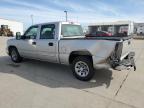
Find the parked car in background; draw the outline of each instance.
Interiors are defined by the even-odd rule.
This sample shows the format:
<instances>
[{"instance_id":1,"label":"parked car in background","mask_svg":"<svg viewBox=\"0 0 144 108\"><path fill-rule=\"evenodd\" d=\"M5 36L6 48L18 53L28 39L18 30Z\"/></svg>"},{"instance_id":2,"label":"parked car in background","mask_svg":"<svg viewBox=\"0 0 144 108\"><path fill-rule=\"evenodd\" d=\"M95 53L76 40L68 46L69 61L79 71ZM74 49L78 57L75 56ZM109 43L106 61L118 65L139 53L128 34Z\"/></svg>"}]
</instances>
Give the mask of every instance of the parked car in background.
<instances>
[{"instance_id":1,"label":"parked car in background","mask_svg":"<svg viewBox=\"0 0 144 108\"><path fill-rule=\"evenodd\" d=\"M98 31L84 35L87 37L103 37L112 36L112 34L108 32L104 31Z\"/></svg>"},{"instance_id":2,"label":"parked car in background","mask_svg":"<svg viewBox=\"0 0 144 108\"><path fill-rule=\"evenodd\" d=\"M23 36L19 36L17 32L17 34L16 38L10 39L7 42L7 51L8 55L10 55L12 61L17 63L21 62L24 58L34 59L44 61L63 64L71 66L74 76L80 80L86 81L91 79L94 75L95 72L94 69L101 68L114 68L114 70L117 66L134 67L135 67L134 60L134 54L131 49L131 38L122 38L124 39L117 37L113 38L107 33L102 33L101 36L108 36L105 38L94 38L86 39L83 32L81 25L76 23L66 22L50 22L52 23L47 23L34 25L27 29Z\"/></svg>"}]
</instances>

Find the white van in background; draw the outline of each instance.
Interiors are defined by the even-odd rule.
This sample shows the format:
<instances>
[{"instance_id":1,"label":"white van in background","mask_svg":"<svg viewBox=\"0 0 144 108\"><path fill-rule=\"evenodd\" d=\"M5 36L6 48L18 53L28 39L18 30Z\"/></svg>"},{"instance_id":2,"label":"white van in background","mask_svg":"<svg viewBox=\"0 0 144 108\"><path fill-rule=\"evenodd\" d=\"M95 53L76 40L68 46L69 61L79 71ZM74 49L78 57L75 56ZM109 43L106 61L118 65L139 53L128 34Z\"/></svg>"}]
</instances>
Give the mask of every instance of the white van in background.
<instances>
[{"instance_id":1,"label":"white van in background","mask_svg":"<svg viewBox=\"0 0 144 108\"><path fill-rule=\"evenodd\" d=\"M140 35L144 34L144 26L139 26L137 29L137 34Z\"/></svg>"}]
</instances>

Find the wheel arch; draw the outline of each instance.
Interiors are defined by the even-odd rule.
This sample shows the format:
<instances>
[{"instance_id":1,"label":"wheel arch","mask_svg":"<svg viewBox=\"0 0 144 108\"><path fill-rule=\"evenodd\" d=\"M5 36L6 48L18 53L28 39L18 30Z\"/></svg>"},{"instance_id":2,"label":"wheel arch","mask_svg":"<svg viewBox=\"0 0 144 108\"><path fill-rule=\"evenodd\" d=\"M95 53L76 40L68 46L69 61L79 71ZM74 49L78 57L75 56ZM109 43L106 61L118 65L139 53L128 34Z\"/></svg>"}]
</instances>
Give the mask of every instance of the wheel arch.
<instances>
[{"instance_id":1,"label":"wheel arch","mask_svg":"<svg viewBox=\"0 0 144 108\"><path fill-rule=\"evenodd\" d=\"M84 56L90 58L92 61L93 62L92 58L92 54L88 51L72 51L69 56L69 64L72 64L73 60L77 57L80 56Z\"/></svg>"},{"instance_id":2,"label":"wheel arch","mask_svg":"<svg viewBox=\"0 0 144 108\"><path fill-rule=\"evenodd\" d=\"M10 56L10 52L12 48L16 48L17 50L17 47L13 45L9 45L11 46L8 46L8 53Z\"/></svg>"}]
</instances>

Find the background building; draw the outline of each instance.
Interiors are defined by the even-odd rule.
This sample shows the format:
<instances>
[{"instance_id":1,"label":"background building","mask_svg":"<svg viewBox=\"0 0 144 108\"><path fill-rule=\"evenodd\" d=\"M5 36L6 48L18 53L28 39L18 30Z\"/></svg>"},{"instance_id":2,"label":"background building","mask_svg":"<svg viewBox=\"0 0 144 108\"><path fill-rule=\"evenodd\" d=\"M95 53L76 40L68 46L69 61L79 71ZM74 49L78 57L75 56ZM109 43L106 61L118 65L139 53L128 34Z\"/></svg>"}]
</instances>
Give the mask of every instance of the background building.
<instances>
[{"instance_id":1,"label":"background building","mask_svg":"<svg viewBox=\"0 0 144 108\"><path fill-rule=\"evenodd\" d=\"M140 35L144 35L144 23L135 23L135 34Z\"/></svg>"},{"instance_id":2,"label":"background building","mask_svg":"<svg viewBox=\"0 0 144 108\"><path fill-rule=\"evenodd\" d=\"M119 36L132 35L134 32L134 22L130 21L119 21L115 22L111 22L97 23L90 24L88 27L89 32L92 33L98 31L105 31L111 33L112 35Z\"/></svg>"},{"instance_id":3,"label":"background building","mask_svg":"<svg viewBox=\"0 0 144 108\"><path fill-rule=\"evenodd\" d=\"M0 35L8 35L8 36L12 34L15 35L16 35L16 32L21 32L19 33L23 34L23 23L17 21L11 20L0 18Z\"/></svg>"}]
</instances>

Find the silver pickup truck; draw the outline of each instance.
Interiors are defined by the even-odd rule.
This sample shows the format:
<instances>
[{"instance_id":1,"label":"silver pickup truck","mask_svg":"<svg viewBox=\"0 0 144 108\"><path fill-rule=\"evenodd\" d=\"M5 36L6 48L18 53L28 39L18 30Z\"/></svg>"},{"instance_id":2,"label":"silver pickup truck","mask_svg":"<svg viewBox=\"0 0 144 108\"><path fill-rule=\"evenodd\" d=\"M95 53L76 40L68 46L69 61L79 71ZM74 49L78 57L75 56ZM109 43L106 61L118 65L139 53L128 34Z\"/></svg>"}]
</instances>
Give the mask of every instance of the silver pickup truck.
<instances>
[{"instance_id":1,"label":"silver pickup truck","mask_svg":"<svg viewBox=\"0 0 144 108\"><path fill-rule=\"evenodd\" d=\"M16 38L10 39L7 42L7 52L10 56L13 62L19 63L20 62L25 58L33 59L50 62L63 64L71 66L74 76L80 80L86 81L91 79L94 75L95 71L94 70L98 68L111 68L115 69L119 66L132 67L135 69L134 56L135 55L131 48L131 38L126 37L122 38L116 37L105 37L89 38L87 39L84 35L82 28L79 24L68 22L50 22L52 23L47 23L34 25L27 29L25 33L21 36L17 32L17 34Z\"/></svg>"}]
</instances>

